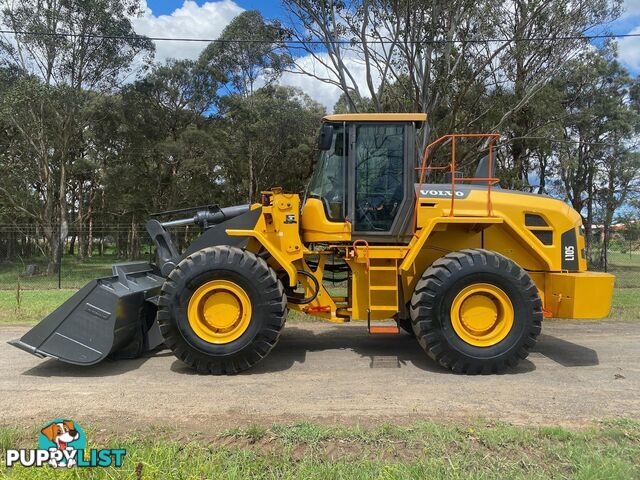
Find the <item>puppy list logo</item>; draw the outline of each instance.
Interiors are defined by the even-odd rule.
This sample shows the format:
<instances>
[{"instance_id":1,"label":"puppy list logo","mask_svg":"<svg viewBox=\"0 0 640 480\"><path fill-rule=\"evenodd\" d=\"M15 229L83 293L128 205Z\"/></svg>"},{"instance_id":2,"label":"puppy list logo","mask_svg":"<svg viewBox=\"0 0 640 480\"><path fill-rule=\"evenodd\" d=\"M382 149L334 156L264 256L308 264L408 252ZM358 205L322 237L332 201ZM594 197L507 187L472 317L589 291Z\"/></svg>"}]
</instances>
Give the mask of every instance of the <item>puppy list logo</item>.
<instances>
[{"instance_id":1,"label":"puppy list logo","mask_svg":"<svg viewBox=\"0 0 640 480\"><path fill-rule=\"evenodd\" d=\"M55 468L62 467L121 467L126 453L124 449L87 449L87 442L85 434L81 427L70 419L56 419L42 428L39 436L38 449L7 449L5 459L7 468L17 464L28 467L41 467L47 465Z\"/></svg>"}]
</instances>

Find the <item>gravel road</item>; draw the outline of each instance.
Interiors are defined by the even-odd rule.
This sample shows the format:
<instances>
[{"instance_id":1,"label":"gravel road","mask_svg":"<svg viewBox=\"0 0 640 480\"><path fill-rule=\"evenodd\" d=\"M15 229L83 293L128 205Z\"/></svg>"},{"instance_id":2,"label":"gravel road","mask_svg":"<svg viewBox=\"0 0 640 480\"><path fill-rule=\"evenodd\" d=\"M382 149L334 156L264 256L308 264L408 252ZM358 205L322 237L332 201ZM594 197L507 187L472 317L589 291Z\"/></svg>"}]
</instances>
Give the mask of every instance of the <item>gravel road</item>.
<instances>
[{"instance_id":1,"label":"gravel road","mask_svg":"<svg viewBox=\"0 0 640 480\"><path fill-rule=\"evenodd\" d=\"M559 321L546 321L537 349L515 369L504 375L470 377L453 374L434 365L409 335L369 336L363 324L339 325L316 323L293 323L287 326L276 349L258 366L243 374L230 377L200 376L192 373L167 350L136 360L107 361L94 367L76 367L49 360L41 360L5 343L22 335L28 327L0 326L0 424L29 426L62 417L88 421L114 431L165 425L187 431L216 431L238 425L290 422L303 419L348 424L388 421L406 423L421 419L462 421L478 417L521 424L583 425L599 419L621 417L640 418L640 323Z\"/></svg>"}]
</instances>

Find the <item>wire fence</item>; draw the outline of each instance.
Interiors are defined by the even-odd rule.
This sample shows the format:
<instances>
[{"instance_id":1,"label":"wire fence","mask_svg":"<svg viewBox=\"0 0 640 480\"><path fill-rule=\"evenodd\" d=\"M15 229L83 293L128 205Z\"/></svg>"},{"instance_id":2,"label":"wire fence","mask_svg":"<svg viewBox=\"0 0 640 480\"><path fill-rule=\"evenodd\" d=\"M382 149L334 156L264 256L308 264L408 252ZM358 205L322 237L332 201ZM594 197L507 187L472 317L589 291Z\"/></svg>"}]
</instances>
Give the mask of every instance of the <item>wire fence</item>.
<instances>
[{"instance_id":1,"label":"wire fence","mask_svg":"<svg viewBox=\"0 0 640 480\"><path fill-rule=\"evenodd\" d=\"M78 289L94 278L111 276L111 264L132 261L144 261L153 262L155 258L155 248L143 226L102 225L90 230L80 231L70 230L59 248L52 247L49 235L32 225L0 226L0 290L33 290ZM619 229L612 234L605 258L602 251L602 236L596 231L592 237L591 260L590 269L608 271L616 275L616 286L620 288L640 288L640 235L635 231ZM200 232L195 226L172 230L172 236L179 250L185 249ZM58 235L60 230L56 226L53 236Z\"/></svg>"},{"instance_id":2,"label":"wire fence","mask_svg":"<svg viewBox=\"0 0 640 480\"><path fill-rule=\"evenodd\" d=\"M606 271L616 275L616 288L640 288L640 230L619 225L615 225L611 230L608 248L603 251L603 235L601 230L595 227L592 234L589 266L590 270Z\"/></svg>"},{"instance_id":3,"label":"wire fence","mask_svg":"<svg viewBox=\"0 0 640 480\"><path fill-rule=\"evenodd\" d=\"M105 225L80 231L69 228L66 235L60 235L61 230L59 224L47 231L32 225L13 225L0 227L0 290L13 290L17 289L30 290L78 289L92 279L111 275L111 264L132 261L152 261L155 257L155 250L145 229L139 225L124 227L120 225Z\"/></svg>"}]
</instances>

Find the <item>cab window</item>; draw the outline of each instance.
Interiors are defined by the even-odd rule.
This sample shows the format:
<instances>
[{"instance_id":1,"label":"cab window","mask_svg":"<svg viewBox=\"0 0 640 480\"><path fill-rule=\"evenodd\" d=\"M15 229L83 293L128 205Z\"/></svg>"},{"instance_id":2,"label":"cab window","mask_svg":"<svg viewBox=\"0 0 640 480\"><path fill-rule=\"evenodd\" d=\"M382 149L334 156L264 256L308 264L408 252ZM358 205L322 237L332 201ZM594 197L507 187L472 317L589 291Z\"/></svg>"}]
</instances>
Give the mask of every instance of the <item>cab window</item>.
<instances>
[{"instance_id":1,"label":"cab window","mask_svg":"<svg viewBox=\"0 0 640 480\"><path fill-rule=\"evenodd\" d=\"M345 221L345 186L348 140L344 125L334 125L331 147L327 150L321 152L320 156L309 186L309 196L321 199L328 219L335 221Z\"/></svg>"},{"instance_id":2,"label":"cab window","mask_svg":"<svg viewBox=\"0 0 640 480\"><path fill-rule=\"evenodd\" d=\"M359 231L377 231L386 232L390 230L404 198L404 154L405 144L404 125L362 125L357 127L355 151L355 217L354 230Z\"/></svg>"}]
</instances>

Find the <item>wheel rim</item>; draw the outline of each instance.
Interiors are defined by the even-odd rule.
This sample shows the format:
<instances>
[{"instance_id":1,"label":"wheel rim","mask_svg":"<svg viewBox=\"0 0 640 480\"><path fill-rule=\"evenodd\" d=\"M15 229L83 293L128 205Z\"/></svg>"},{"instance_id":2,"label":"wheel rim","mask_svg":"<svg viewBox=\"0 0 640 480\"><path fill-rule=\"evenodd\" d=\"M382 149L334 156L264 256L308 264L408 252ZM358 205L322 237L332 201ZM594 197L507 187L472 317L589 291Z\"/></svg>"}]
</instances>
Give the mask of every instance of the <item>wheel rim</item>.
<instances>
[{"instance_id":1,"label":"wheel rim","mask_svg":"<svg viewBox=\"0 0 640 480\"><path fill-rule=\"evenodd\" d=\"M455 332L462 340L471 345L479 347L487 347L497 344L507 336L513 327L514 319L514 311L512 303L506 293L501 289L492 284L480 283L468 286L461 290L455 298L451 307L451 321Z\"/></svg>"},{"instance_id":2,"label":"wheel rim","mask_svg":"<svg viewBox=\"0 0 640 480\"><path fill-rule=\"evenodd\" d=\"M188 307L188 320L192 329L198 337L207 342L217 344L224 344L232 342L241 336L247 329L251 320L252 310L250 299L244 290L235 283L225 280L213 280L202 285L192 294Z\"/></svg>"}]
</instances>

